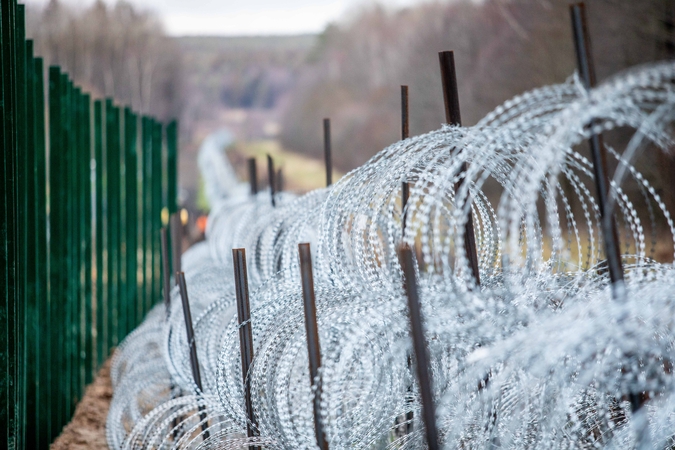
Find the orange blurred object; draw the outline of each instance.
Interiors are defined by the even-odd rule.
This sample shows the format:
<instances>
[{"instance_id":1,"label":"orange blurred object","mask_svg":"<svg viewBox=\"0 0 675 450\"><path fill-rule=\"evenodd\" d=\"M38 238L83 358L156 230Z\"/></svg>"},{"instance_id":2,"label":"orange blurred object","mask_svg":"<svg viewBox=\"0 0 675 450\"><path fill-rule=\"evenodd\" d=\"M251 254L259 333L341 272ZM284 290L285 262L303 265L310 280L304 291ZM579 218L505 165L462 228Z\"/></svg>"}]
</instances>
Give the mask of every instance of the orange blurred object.
<instances>
[{"instance_id":1,"label":"orange blurred object","mask_svg":"<svg viewBox=\"0 0 675 450\"><path fill-rule=\"evenodd\" d=\"M207 216L203 215L202 215L197 218L196 223L197 228L198 228L201 233L205 233L207 225L207 220L208 220Z\"/></svg>"}]
</instances>

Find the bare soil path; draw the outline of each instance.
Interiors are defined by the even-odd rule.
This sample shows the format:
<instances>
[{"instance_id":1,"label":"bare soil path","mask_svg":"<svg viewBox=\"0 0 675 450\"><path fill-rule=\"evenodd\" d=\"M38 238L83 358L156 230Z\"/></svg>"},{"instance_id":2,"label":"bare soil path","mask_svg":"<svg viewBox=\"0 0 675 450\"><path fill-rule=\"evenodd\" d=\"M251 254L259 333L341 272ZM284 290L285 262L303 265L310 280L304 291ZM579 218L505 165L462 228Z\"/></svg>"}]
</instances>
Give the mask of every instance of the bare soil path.
<instances>
[{"instance_id":1,"label":"bare soil path","mask_svg":"<svg viewBox=\"0 0 675 450\"><path fill-rule=\"evenodd\" d=\"M110 378L110 357L103 365L92 384L87 387L82 401L78 404L71 422L65 426L61 434L51 445L51 450L78 449L108 449L105 431L106 420L112 396L112 388Z\"/></svg>"}]
</instances>

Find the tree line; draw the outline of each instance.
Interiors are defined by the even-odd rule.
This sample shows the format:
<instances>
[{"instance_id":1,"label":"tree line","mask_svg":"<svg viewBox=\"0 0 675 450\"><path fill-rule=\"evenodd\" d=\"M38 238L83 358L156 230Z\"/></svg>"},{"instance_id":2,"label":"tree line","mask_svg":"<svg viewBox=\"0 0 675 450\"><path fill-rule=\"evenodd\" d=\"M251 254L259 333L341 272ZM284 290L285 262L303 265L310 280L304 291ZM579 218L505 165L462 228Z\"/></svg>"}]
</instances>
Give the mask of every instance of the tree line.
<instances>
[{"instance_id":1,"label":"tree line","mask_svg":"<svg viewBox=\"0 0 675 450\"><path fill-rule=\"evenodd\" d=\"M151 115L163 121L179 118L184 101L182 56L179 47L173 39L167 36L160 21L152 12L139 10L126 1L119 1L111 7L99 0L87 8L77 8L55 0L51 0L44 8L27 5L27 36L35 41L35 53L45 58L45 66L58 65L71 76L75 82L95 95L109 97L144 114Z\"/></svg>"},{"instance_id":2,"label":"tree line","mask_svg":"<svg viewBox=\"0 0 675 450\"><path fill-rule=\"evenodd\" d=\"M283 122L281 139L285 147L309 154L318 154L322 145L320 117L332 117L335 165L343 169L350 169L363 163L376 152L400 138L399 85L408 84L410 91L410 131L413 135L439 128L444 118L442 95L437 56L438 51L455 50L463 125L472 125L494 108L513 96L542 85L562 82L574 72L576 66L568 8L569 0L455 0L430 3L394 10L375 4L354 12L347 19L328 27L320 37L318 45L295 86L291 104ZM599 81L631 65L673 57L673 20L675 16L675 3L671 0L591 0L586 2L597 73Z\"/></svg>"}]
</instances>

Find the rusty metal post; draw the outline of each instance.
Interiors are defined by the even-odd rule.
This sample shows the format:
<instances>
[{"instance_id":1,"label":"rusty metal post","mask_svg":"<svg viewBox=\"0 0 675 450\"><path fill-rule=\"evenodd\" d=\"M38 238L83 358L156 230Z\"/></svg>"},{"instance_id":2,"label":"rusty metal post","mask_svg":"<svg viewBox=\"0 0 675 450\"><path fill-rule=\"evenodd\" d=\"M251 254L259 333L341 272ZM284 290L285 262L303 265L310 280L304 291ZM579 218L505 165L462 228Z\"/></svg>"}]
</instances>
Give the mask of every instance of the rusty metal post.
<instances>
[{"instance_id":1,"label":"rusty metal post","mask_svg":"<svg viewBox=\"0 0 675 450\"><path fill-rule=\"evenodd\" d=\"M623 269L621 259L618 235L613 215L609 208L609 192L610 192L606 151L601 135L592 134L589 141L593 166L593 171L599 207L601 215L601 225L610 278L613 285L623 280ZM596 79L592 57L590 37L588 30L584 3L570 4L570 10L578 69L581 81L588 90L596 85ZM595 120L588 125L592 128L595 124Z\"/></svg>"},{"instance_id":2,"label":"rusty metal post","mask_svg":"<svg viewBox=\"0 0 675 450\"><path fill-rule=\"evenodd\" d=\"M232 249L234 265L235 288L237 304L237 308L239 327L240 349L245 399L245 404L248 421L247 424L247 434L249 438L256 436L256 432L258 425L253 412L251 393L251 381L248 375L254 355L252 328L250 312L249 294L247 272L245 248Z\"/></svg>"},{"instance_id":3,"label":"rusty metal post","mask_svg":"<svg viewBox=\"0 0 675 450\"><path fill-rule=\"evenodd\" d=\"M199 366L193 327L186 284L185 277L183 272L176 272L176 277L179 286L185 323L188 345L189 345L191 369L194 381L200 392L202 391L202 386Z\"/></svg>"},{"instance_id":4,"label":"rusty metal post","mask_svg":"<svg viewBox=\"0 0 675 450\"><path fill-rule=\"evenodd\" d=\"M402 238L405 238L405 233L407 221L407 206L409 198L409 182L403 180L402 185ZM413 424L413 420L414 416L412 411L408 411L405 415L405 420L407 424L404 429L406 434L410 434L412 432ZM408 366L410 369L412 364L411 360L410 355L408 355ZM408 393L410 393L412 388L410 385L408 388ZM405 138L406 129L404 126L404 140ZM407 88L406 90L406 97L407 95Z\"/></svg>"},{"instance_id":5,"label":"rusty metal post","mask_svg":"<svg viewBox=\"0 0 675 450\"><path fill-rule=\"evenodd\" d=\"M402 131L402 140L408 139L409 135L409 106L408 99L409 101L408 92L408 85L401 85L401 107Z\"/></svg>"},{"instance_id":6,"label":"rusty metal post","mask_svg":"<svg viewBox=\"0 0 675 450\"><path fill-rule=\"evenodd\" d=\"M271 200L272 207L276 207L275 194L275 178L274 163L272 158L268 153L267 157L268 169L268 181L270 190Z\"/></svg>"},{"instance_id":7,"label":"rusty metal post","mask_svg":"<svg viewBox=\"0 0 675 450\"><path fill-rule=\"evenodd\" d=\"M187 340L189 348L189 353L191 369L193 380L198 390L199 395L203 393L203 390L199 365L193 326L190 309L185 276L183 272L176 272L176 278L178 282L181 298L186 330ZM203 411L203 407L199 407L200 415L200 420L203 422L201 427L203 432L203 440L209 439L208 424L205 420L207 415Z\"/></svg>"},{"instance_id":8,"label":"rusty metal post","mask_svg":"<svg viewBox=\"0 0 675 450\"><path fill-rule=\"evenodd\" d=\"M170 227L172 251L172 259L173 273L182 272L181 264L182 248L182 233L183 235L182 224L179 211L170 215ZM174 281L175 285L179 285L177 277Z\"/></svg>"},{"instance_id":9,"label":"rusty metal post","mask_svg":"<svg viewBox=\"0 0 675 450\"><path fill-rule=\"evenodd\" d=\"M401 132L402 140L409 138L409 90L407 85L401 85ZM402 238L404 238L407 224L407 206L410 194L409 191L410 185L408 181L402 181ZM404 433L409 434L412 432L414 415L412 411L408 411L404 416L407 423L404 428ZM408 357L408 367L411 368L412 362L409 354ZM408 386L408 393L409 395L413 386Z\"/></svg>"},{"instance_id":10,"label":"rusty metal post","mask_svg":"<svg viewBox=\"0 0 675 450\"><path fill-rule=\"evenodd\" d=\"M402 140L409 138L409 115L408 92L408 85L401 85L401 104L402 134ZM409 197L409 183L405 180L402 184L402 235L405 235L407 213L406 208Z\"/></svg>"},{"instance_id":11,"label":"rusty metal post","mask_svg":"<svg viewBox=\"0 0 675 450\"><path fill-rule=\"evenodd\" d=\"M461 126L461 119L454 56L452 51L439 52L439 58L441 73L446 120L447 124ZM465 223L465 236L464 245L472 276L476 284L480 287L480 278L474 228L471 210L469 208L467 219ZM467 168L466 162L461 167L461 172L466 172Z\"/></svg>"},{"instance_id":12,"label":"rusty metal post","mask_svg":"<svg viewBox=\"0 0 675 450\"><path fill-rule=\"evenodd\" d=\"M251 195L255 196L258 192L257 177L257 169L256 162L255 158L248 158L248 171L249 175L250 191Z\"/></svg>"},{"instance_id":13,"label":"rusty metal post","mask_svg":"<svg viewBox=\"0 0 675 450\"><path fill-rule=\"evenodd\" d=\"M315 430L317 442L321 450L328 450L328 444L326 440L320 416L321 408L320 404L322 388L319 376L319 370L321 366L321 359L315 296L314 288L312 262L310 247L310 243L302 243L298 245L300 262L305 320L307 339L310 379L311 385L316 387L313 406Z\"/></svg>"},{"instance_id":14,"label":"rusty metal post","mask_svg":"<svg viewBox=\"0 0 675 450\"><path fill-rule=\"evenodd\" d=\"M170 273L171 273L169 265L169 249L167 233L167 227L161 227L161 255L162 259L163 289L163 296L167 318L169 317L170 311Z\"/></svg>"},{"instance_id":15,"label":"rusty metal post","mask_svg":"<svg viewBox=\"0 0 675 450\"><path fill-rule=\"evenodd\" d=\"M324 147L324 154L326 174L326 186L332 185L332 156L331 137L330 118L324 118L323 121Z\"/></svg>"},{"instance_id":16,"label":"rusty metal post","mask_svg":"<svg viewBox=\"0 0 675 450\"><path fill-rule=\"evenodd\" d=\"M427 443L429 450L436 450L440 448L436 424L435 409L432 391L432 380L429 368L429 357L424 333L424 329L412 251L407 244L401 244L399 251L399 258L404 276L404 287L408 301L413 344L422 406L422 417L424 424Z\"/></svg>"}]
</instances>

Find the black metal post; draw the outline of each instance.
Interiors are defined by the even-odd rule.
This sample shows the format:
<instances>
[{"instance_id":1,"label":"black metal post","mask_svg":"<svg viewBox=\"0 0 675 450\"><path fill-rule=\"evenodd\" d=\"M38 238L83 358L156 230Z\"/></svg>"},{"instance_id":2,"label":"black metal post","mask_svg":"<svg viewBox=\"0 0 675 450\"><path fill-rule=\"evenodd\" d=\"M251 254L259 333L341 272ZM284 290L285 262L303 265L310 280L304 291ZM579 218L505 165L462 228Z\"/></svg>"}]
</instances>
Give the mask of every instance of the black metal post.
<instances>
[{"instance_id":1,"label":"black metal post","mask_svg":"<svg viewBox=\"0 0 675 450\"><path fill-rule=\"evenodd\" d=\"M331 139L330 118L324 118L323 121L324 143L324 154L326 174L326 186L332 185L332 156Z\"/></svg>"},{"instance_id":2,"label":"black metal post","mask_svg":"<svg viewBox=\"0 0 675 450\"><path fill-rule=\"evenodd\" d=\"M407 244L402 244L399 249L399 258L404 276L404 287L408 301L413 344L422 405L422 418L425 426L426 438L429 450L436 450L440 448L436 424L435 409L432 391L432 380L429 368L429 357L425 337L417 284L412 251Z\"/></svg>"},{"instance_id":3,"label":"black metal post","mask_svg":"<svg viewBox=\"0 0 675 450\"><path fill-rule=\"evenodd\" d=\"M452 51L439 52L439 56L446 118L446 122L451 125L461 126L461 119L454 56ZM476 285L480 286L480 278L474 228L471 210L469 209L467 219L465 225L465 239L464 243L465 249L472 275ZM461 167L461 172L466 172L467 168L466 162Z\"/></svg>"},{"instance_id":4,"label":"black metal post","mask_svg":"<svg viewBox=\"0 0 675 450\"><path fill-rule=\"evenodd\" d=\"M405 180L402 184L402 235L404 238L405 234L407 217L407 211L406 207L409 199L409 183Z\"/></svg>"},{"instance_id":5,"label":"black metal post","mask_svg":"<svg viewBox=\"0 0 675 450\"><path fill-rule=\"evenodd\" d=\"M257 177L257 169L256 162L255 158L248 158L248 167L249 177L250 189L251 195L255 196L258 192Z\"/></svg>"},{"instance_id":6,"label":"black metal post","mask_svg":"<svg viewBox=\"0 0 675 450\"><path fill-rule=\"evenodd\" d=\"M404 140L409 137L409 115L408 92L408 85L401 85L401 107L402 129L402 139ZM406 208L409 197L409 183L405 180L402 184L402 234L405 235L407 213Z\"/></svg>"},{"instance_id":7,"label":"black metal post","mask_svg":"<svg viewBox=\"0 0 675 450\"><path fill-rule=\"evenodd\" d=\"M402 123L402 140L408 139L409 135L409 106L408 99L409 101L408 92L408 85L401 85L401 109L402 117L401 115Z\"/></svg>"},{"instance_id":8,"label":"black metal post","mask_svg":"<svg viewBox=\"0 0 675 450\"><path fill-rule=\"evenodd\" d=\"M199 394L203 393L203 390L197 352L193 326L190 309L185 277L183 272L176 272L176 277L179 286L183 310L188 344L190 351L190 361L193 378ZM208 424L205 420L207 415L203 412L203 407L199 407L200 413L200 420L203 422L201 427L203 432L203 440L209 439Z\"/></svg>"},{"instance_id":9,"label":"black metal post","mask_svg":"<svg viewBox=\"0 0 675 450\"><path fill-rule=\"evenodd\" d=\"M168 319L170 312L170 273L171 273L169 265L169 247L166 227L161 227L161 253L162 259L163 291L163 296L166 312L166 316Z\"/></svg>"},{"instance_id":10,"label":"black metal post","mask_svg":"<svg viewBox=\"0 0 675 450\"><path fill-rule=\"evenodd\" d=\"M234 265L235 289L236 293L239 328L240 348L243 380L245 392L245 404L248 421L247 426L247 433L248 437L254 437L258 425L253 413L251 394L251 381L248 375L254 355L252 331L247 273L246 256L245 249L232 249Z\"/></svg>"},{"instance_id":11,"label":"black metal post","mask_svg":"<svg viewBox=\"0 0 675 450\"><path fill-rule=\"evenodd\" d=\"M268 153L267 157L268 169L268 180L270 191L271 199L271 203L274 208L276 206L275 195L275 178L274 163L272 158Z\"/></svg>"},{"instance_id":12,"label":"black metal post","mask_svg":"<svg viewBox=\"0 0 675 450\"><path fill-rule=\"evenodd\" d=\"M326 440L320 416L321 409L320 402L322 389L319 374L319 369L321 366L321 359L315 296L314 288L312 262L310 248L310 244L306 243L302 243L298 245L300 262L306 330L307 337L310 380L312 386L316 386L313 408L316 437L320 450L328 450L328 444Z\"/></svg>"},{"instance_id":13,"label":"black metal post","mask_svg":"<svg viewBox=\"0 0 675 450\"><path fill-rule=\"evenodd\" d=\"M613 215L609 208L609 184L606 152L601 135L592 134L589 141L593 166L593 171L601 218L601 225L610 277L612 284L623 281L623 269L621 259L618 235ZM580 79L588 90L596 85L596 79L592 57L590 37L588 30L584 3L570 4L570 11L575 44L576 56ZM593 127L596 122L591 122L588 126Z\"/></svg>"}]
</instances>

